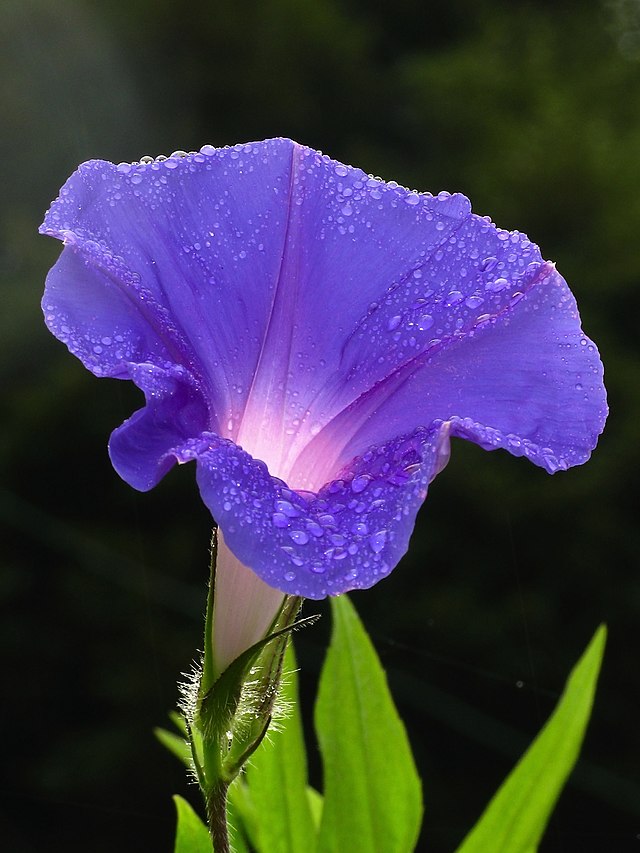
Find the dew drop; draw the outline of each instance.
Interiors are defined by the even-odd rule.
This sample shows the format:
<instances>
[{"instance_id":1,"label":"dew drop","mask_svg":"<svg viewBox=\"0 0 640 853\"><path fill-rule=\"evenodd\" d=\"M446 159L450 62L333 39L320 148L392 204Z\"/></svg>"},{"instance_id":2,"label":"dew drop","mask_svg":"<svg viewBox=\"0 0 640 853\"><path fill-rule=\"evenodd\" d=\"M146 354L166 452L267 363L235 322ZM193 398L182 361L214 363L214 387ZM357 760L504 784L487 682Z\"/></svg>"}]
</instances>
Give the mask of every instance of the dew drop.
<instances>
[{"instance_id":1,"label":"dew drop","mask_svg":"<svg viewBox=\"0 0 640 853\"><path fill-rule=\"evenodd\" d=\"M484 301L483 297L473 295L468 297L465 301L466 306L473 309L479 307Z\"/></svg>"},{"instance_id":2,"label":"dew drop","mask_svg":"<svg viewBox=\"0 0 640 853\"><path fill-rule=\"evenodd\" d=\"M432 327L434 323L434 318L429 314L423 314L419 319L417 325L419 330L425 331Z\"/></svg>"},{"instance_id":3,"label":"dew drop","mask_svg":"<svg viewBox=\"0 0 640 853\"><path fill-rule=\"evenodd\" d=\"M463 294L457 290L451 290L448 294L445 300L445 305L449 307L459 304L464 298Z\"/></svg>"},{"instance_id":4,"label":"dew drop","mask_svg":"<svg viewBox=\"0 0 640 853\"><path fill-rule=\"evenodd\" d=\"M398 328L400 324L402 319L400 315L396 315L389 319L387 326L387 331L393 331Z\"/></svg>"},{"instance_id":5,"label":"dew drop","mask_svg":"<svg viewBox=\"0 0 640 853\"><path fill-rule=\"evenodd\" d=\"M293 530L288 533L290 537L296 544L301 545L307 544L309 540L308 534L301 530Z\"/></svg>"},{"instance_id":6,"label":"dew drop","mask_svg":"<svg viewBox=\"0 0 640 853\"><path fill-rule=\"evenodd\" d=\"M320 537L324 535L324 530L321 525L314 521L309 521L306 526L307 530L315 537Z\"/></svg>"},{"instance_id":7,"label":"dew drop","mask_svg":"<svg viewBox=\"0 0 640 853\"><path fill-rule=\"evenodd\" d=\"M498 262L497 258L493 256L489 256L489 257L484 258L480 265L480 271L486 272L492 270Z\"/></svg>"},{"instance_id":8,"label":"dew drop","mask_svg":"<svg viewBox=\"0 0 640 853\"><path fill-rule=\"evenodd\" d=\"M387 537L387 530L380 530L372 535L369 539L369 545L375 554L379 553L383 550Z\"/></svg>"},{"instance_id":9,"label":"dew drop","mask_svg":"<svg viewBox=\"0 0 640 853\"><path fill-rule=\"evenodd\" d=\"M362 474L355 476L351 483L351 488L354 493L359 493L364 491L372 480L371 476L367 474Z\"/></svg>"},{"instance_id":10,"label":"dew drop","mask_svg":"<svg viewBox=\"0 0 640 853\"><path fill-rule=\"evenodd\" d=\"M276 511L285 515L289 517L298 517L300 513L289 501L283 500L276 500L274 504Z\"/></svg>"},{"instance_id":11,"label":"dew drop","mask_svg":"<svg viewBox=\"0 0 640 853\"><path fill-rule=\"evenodd\" d=\"M336 175L340 177L344 177L348 175L348 168L341 164L337 164L334 170L334 171Z\"/></svg>"}]
</instances>

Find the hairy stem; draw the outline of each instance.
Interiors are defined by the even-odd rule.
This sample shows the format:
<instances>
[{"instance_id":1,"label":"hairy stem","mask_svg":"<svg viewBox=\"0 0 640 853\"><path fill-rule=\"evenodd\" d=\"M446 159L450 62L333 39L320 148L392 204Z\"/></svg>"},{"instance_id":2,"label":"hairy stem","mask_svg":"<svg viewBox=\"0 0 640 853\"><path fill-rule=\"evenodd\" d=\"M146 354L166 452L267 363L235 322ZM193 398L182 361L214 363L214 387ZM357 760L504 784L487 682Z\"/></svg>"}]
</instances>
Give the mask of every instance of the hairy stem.
<instances>
[{"instance_id":1,"label":"hairy stem","mask_svg":"<svg viewBox=\"0 0 640 853\"><path fill-rule=\"evenodd\" d=\"M228 783L220 780L214 786L209 793L207 800L207 810L210 836L212 840L214 853L230 853L227 817L227 801Z\"/></svg>"}]
</instances>

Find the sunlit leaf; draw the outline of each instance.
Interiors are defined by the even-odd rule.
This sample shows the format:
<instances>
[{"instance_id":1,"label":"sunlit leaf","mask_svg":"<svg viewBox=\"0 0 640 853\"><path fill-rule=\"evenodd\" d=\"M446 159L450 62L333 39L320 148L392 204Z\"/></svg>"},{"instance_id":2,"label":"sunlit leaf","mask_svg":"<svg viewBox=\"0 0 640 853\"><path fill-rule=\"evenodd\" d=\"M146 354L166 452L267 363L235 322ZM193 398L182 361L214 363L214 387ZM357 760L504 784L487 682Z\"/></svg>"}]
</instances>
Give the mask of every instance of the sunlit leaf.
<instances>
[{"instance_id":1,"label":"sunlit leaf","mask_svg":"<svg viewBox=\"0 0 640 853\"><path fill-rule=\"evenodd\" d=\"M174 795L173 799L177 810L177 829L174 853L213 853L212 843L206 826L188 802L178 795Z\"/></svg>"},{"instance_id":2,"label":"sunlit leaf","mask_svg":"<svg viewBox=\"0 0 640 853\"><path fill-rule=\"evenodd\" d=\"M540 733L493 798L480 819L459 848L458 853L535 853L553 808L577 759L591 711L606 639L606 628L602 625L596 632L586 651L572 671L558 705Z\"/></svg>"},{"instance_id":3,"label":"sunlit leaf","mask_svg":"<svg viewBox=\"0 0 640 853\"><path fill-rule=\"evenodd\" d=\"M324 767L324 802L317 849L319 853L342 853L353 850L359 853L408 853L413 850L419 833L422 813L421 788L404 727L398 715L389 692L385 675L372 645L351 603L345 596L332 599L333 631L328 654L322 671L315 720Z\"/></svg>"},{"instance_id":4,"label":"sunlit leaf","mask_svg":"<svg viewBox=\"0 0 640 853\"><path fill-rule=\"evenodd\" d=\"M256 845L261 853L311 853L315 848L315 828L307 786L307 768L302 725L298 705L298 694L295 657L290 643L285 658L283 681L278 701L283 708L285 716L269 729L269 733L253 756L247 769L246 776L251 801L254 811L256 831Z\"/></svg>"},{"instance_id":5,"label":"sunlit leaf","mask_svg":"<svg viewBox=\"0 0 640 853\"><path fill-rule=\"evenodd\" d=\"M189 745L184 738L172 732L156 726L153 731L156 738L165 748L180 760L187 768L191 768L192 764L191 750Z\"/></svg>"}]
</instances>

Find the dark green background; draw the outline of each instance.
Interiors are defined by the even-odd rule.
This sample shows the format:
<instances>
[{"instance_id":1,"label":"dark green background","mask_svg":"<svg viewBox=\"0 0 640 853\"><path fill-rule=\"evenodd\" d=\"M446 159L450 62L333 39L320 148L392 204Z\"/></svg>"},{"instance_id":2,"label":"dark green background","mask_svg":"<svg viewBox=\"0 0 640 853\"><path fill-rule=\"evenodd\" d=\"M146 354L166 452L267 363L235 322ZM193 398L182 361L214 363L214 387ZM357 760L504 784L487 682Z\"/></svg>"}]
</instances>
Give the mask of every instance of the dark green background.
<instances>
[{"instance_id":1,"label":"dark green background","mask_svg":"<svg viewBox=\"0 0 640 853\"><path fill-rule=\"evenodd\" d=\"M610 644L584 756L552 823L542 851L634 851L640 849L638 614L640 607L636 513L639 421L638 364L640 177L640 4L631 0L608 2L367 2L363 0L229 0L180 4L166 0L0 0L0 342L1 706L0 846L9 853L40 851L171 851L172 792L186 793L197 802L178 765L150 736L176 702L175 680L200 642L211 518L200 504L190 467L174 471L155 491L141 496L121 482L110 467L105 448L109 432L140 404L135 388L93 378L44 330L39 305L44 278L60 246L35 234L46 207L70 172L84 159L135 160L139 156L286 135L381 176L421 189L463 191L501 226L526 231L558 265L579 298L585 329L601 346L613 414L591 463L553 478L521 460L456 441L450 465L435 483L418 521L410 553L387 581L353 597L385 663L424 778L426 813L421 850L452 851L550 710L566 675L601 620L610 625ZM307 713L329 626L327 619L298 637Z\"/></svg>"}]
</instances>

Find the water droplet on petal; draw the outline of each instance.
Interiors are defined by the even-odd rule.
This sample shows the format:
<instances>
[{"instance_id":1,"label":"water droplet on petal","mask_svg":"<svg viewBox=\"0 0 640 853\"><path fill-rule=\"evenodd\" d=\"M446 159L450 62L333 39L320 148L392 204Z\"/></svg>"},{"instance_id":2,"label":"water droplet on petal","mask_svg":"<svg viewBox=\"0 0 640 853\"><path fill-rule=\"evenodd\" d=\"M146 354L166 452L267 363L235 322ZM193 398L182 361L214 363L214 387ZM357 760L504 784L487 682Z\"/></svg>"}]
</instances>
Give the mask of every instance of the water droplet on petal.
<instances>
[{"instance_id":1,"label":"water droplet on petal","mask_svg":"<svg viewBox=\"0 0 640 853\"><path fill-rule=\"evenodd\" d=\"M310 534L316 537L320 537L324 535L324 530L321 525L316 522L311 520L307 522L306 527Z\"/></svg>"},{"instance_id":2,"label":"water droplet on petal","mask_svg":"<svg viewBox=\"0 0 640 853\"><path fill-rule=\"evenodd\" d=\"M290 537L297 545L302 545L306 544L309 540L308 534L301 530L293 530L288 533Z\"/></svg>"},{"instance_id":3,"label":"water droplet on petal","mask_svg":"<svg viewBox=\"0 0 640 853\"><path fill-rule=\"evenodd\" d=\"M449 307L459 304L464 298L463 294L457 290L451 290L448 294L445 300L445 305Z\"/></svg>"},{"instance_id":4,"label":"water droplet on petal","mask_svg":"<svg viewBox=\"0 0 640 853\"><path fill-rule=\"evenodd\" d=\"M380 553L383 549L386 542L387 536L387 530L380 530L372 535L369 539L369 545L375 553Z\"/></svg>"},{"instance_id":5,"label":"water droplet on petal","mask_svg":"<svg viewBox=\"0 0 640 853\"><path fill-rule=\"evenodd\" d=\"M395 315L388 320L387 327L388 331L393 331L398 328L400 324L402 319L400 315Z\"/></svg>"},{"instance_id":6,"label":"water droplet on petal","mask_svg":"<svg viewBox=\"0 0 640 853\"><path fill-rule=\"evenodd\" d=\"M365 490L373 478L367 474L361 474L354 477L351 483L351 488L354 493L359 493Z\"/></svg>"},{"instance_id":7,"label":"water droplet on petal","mask_svg":"<svg viewBox=\"0 0 640 853\"><path fill-rule=\"evenodd\" d=\"M483 297L472 295L465 300L465 304L470 308L475 308L480 306L484 301Z\"/></svg>"},{"instance_id":8,"label":"water droplet on petal","mask_svg":"<svg viewBox=\"0 0 640 853\"><path fill-rule=\"evenodd\" d=\"M277 512L282 513L287 516L291 518L300 516L299 510L294 507L289 501L285 500L275 500L274 506Z\"/></svg>"},{"instance_id":9,"label":"water droplet on petal","mask_svg":"<svg viewBox=\"0 0 640 853\"><path fill-rule=\"evenodd\" d=\"M486 272L492 270L498 262L497 258L493 256L489 256L489 257L484 258L480 265L480 271Z\"/></svg>"}]
</instances>

